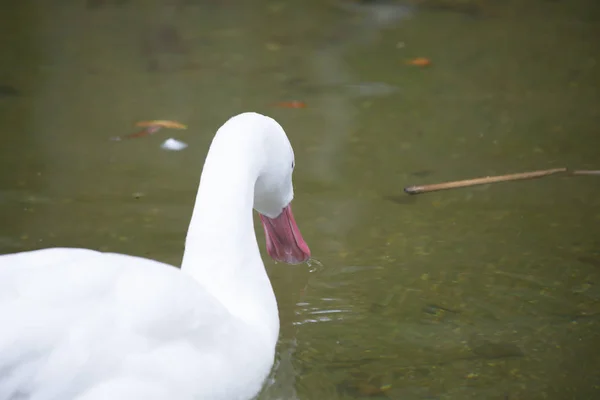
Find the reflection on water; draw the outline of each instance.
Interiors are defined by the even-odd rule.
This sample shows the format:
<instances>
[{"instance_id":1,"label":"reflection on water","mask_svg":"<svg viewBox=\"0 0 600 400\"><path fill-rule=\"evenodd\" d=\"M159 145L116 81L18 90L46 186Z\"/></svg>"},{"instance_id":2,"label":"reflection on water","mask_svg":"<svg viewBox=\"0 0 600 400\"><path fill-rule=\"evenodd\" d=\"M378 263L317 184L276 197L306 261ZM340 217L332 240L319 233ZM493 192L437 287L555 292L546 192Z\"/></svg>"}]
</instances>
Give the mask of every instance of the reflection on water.
<instances>
[{"instance_id":1,"label":"reflection on water","mask_svg":"<svg viewBox=\"0 0 600 400\"><path fill-rule=\"evenodd\" d=\"M309 400L362 398L419 399L536 399L597 398L600 382L598 353L600 314L599 191L594 177L560 178L406 197L402 187L497 173L559 167L598 169L598 23L600 10L594 1L559 2L473 1L450 2L445 0L310 2L274 1L99 1L15 2L1 9L0 22L6 32L0 69L0 207L0 251L9 252L48 246L80 246L145 256L178 265L202 162L210 139L223 120L240 111L255 110L278 118L290 136L297 157L295 215L321 267L267 265L280 306L281 332L276 367L260 398ZM176 137L190 146L180 153L161 150L164 132L117 143L108 139L131 133L135 120L168 119L190 126ZM417 57L432 59L431 68L409 68L404 61ZM275 108L274 103L301 101L303 108Z\"/></svg>"},{"instance_id":2,"label":"reflection on water","mask_svg":"<svg viewBox=\"0 0 600 400\"><path fill-rule=\"evenodd\" d=\"M410 18L414 15L415 9L413 6L391 1L360 1L356 2L346 1L340 1L335 3L338 8L362 15L368 27L377 29L398 23L400 21Z\"/></svg>"},{"instance_id":3,"label":"reflection on water","mask_svg":"<svg viewBox=\"0 0 600 400\"><path fill-rule=\"evenodd\" d=\"M343 313L353 313L352 307L348 302L341 299L321 298L318 302L318 306L311 305L310 303L302 302L296 304L297 308L296 313L300 316L300 320L294 323L296 325L300 325L310 323L317 323L326 322L345 319ZM329 308L326 304L330 304Z\"/></svg>"}]
</instances>

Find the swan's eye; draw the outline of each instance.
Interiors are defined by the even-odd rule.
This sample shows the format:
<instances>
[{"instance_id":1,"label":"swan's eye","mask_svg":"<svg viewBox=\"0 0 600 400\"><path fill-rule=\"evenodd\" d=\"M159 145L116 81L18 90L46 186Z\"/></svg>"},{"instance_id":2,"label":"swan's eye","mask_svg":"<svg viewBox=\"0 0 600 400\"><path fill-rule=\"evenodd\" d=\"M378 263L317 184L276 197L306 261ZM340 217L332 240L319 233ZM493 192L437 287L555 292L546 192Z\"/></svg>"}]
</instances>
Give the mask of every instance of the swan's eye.
<instances>
[{"instance_id":1,"label":"swan's eye","mask_svg":"<svg viewBox=\"0 0 600 400\"><path fill-rule=\"evenodd\" d=\"M293 170L295 166L294 161L292 161L291 167Z\"/></svg>"}]
</instances>

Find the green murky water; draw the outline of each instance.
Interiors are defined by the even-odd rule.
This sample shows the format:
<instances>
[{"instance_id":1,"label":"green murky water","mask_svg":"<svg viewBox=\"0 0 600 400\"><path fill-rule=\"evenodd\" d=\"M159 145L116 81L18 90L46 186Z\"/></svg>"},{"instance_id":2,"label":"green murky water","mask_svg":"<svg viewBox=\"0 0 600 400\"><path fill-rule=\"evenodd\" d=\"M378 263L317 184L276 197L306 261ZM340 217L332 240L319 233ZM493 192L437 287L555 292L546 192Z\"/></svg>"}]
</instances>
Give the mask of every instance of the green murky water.
<instances>
[{"instance_id":1,"label":"green murky water","mask_svg":"<svg viewBox=\"0 0 600 400\"><path fill-rule=\"evenodd\" d=\"M0 6L2 62L0 66L0 220L0 253L52 246L78 246L135 254L178 265L202 162L215 129L229 116L249 109L266 113L281 121L293 143L297 158L295 216L321 267L267 265L280 303L282 327L277 368L260 399L594 399L600 394L600 177L557 177L410 196L402 194L404 186L557 167L600 169L598 125L600 121L600 7L593 1L422 1L411 19L400 19L407 9L370 4L311 1L31 1ZM132 141L114 142L108 138L131 133L133 122L146 119L174 119L190 125L187 131L165 131ZM165 152L158 145L170 136L190 144L183 152ZM432 59L430 68L407 66L405 61L419 56ZM274 102L303 101L307 108L276 108Z\"/></svg>"}]
</instances>

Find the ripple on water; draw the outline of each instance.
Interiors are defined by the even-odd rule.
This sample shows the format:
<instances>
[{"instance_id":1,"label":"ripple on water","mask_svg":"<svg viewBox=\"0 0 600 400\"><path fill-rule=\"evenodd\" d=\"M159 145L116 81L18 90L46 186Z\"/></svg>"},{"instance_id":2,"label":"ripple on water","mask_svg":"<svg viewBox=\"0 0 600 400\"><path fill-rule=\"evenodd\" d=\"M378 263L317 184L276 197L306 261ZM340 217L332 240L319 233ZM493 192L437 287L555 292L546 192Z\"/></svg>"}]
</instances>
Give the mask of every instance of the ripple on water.
<instances>
[{"instance_id":1,"label":"ripple on water","mask_svg":"<svg viewBox=\"0 0 600 400\"><path fill-rule=\"evenodd\" d=\"M344 10L362 14L367 18L370 23L379 27L385 27L413 17L415 13L415 6L406 5L385 1L356 2L340 1L335 4L336 6Z\"/></svg>"}]
</instances>

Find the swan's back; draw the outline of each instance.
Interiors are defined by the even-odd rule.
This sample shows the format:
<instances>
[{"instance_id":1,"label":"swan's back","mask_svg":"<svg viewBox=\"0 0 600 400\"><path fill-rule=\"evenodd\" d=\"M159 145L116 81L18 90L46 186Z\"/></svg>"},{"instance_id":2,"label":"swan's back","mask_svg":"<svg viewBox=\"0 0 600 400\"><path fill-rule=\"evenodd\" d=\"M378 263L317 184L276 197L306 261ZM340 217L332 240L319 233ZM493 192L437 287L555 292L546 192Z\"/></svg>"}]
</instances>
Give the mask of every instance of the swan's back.
<instances>
[{"instance_id":1,"label":"swan's back","mask_svg":"<svg viewBox=\"0 0 600 400\"><path fill-rule=\"evenodd\" d=\"M252 328L235 319L195 281L174 267L153 260L118 254L102 253L90 250L58 248L0 256L0 399L60 400L67 399L228 399L247 398L249 391L258 391L264 377L254 376L255 371L268 372L272 358L254 356L274 351L252 334ZM267 359L269 366L256 365Z\"/></svg>"}]
</instances>

